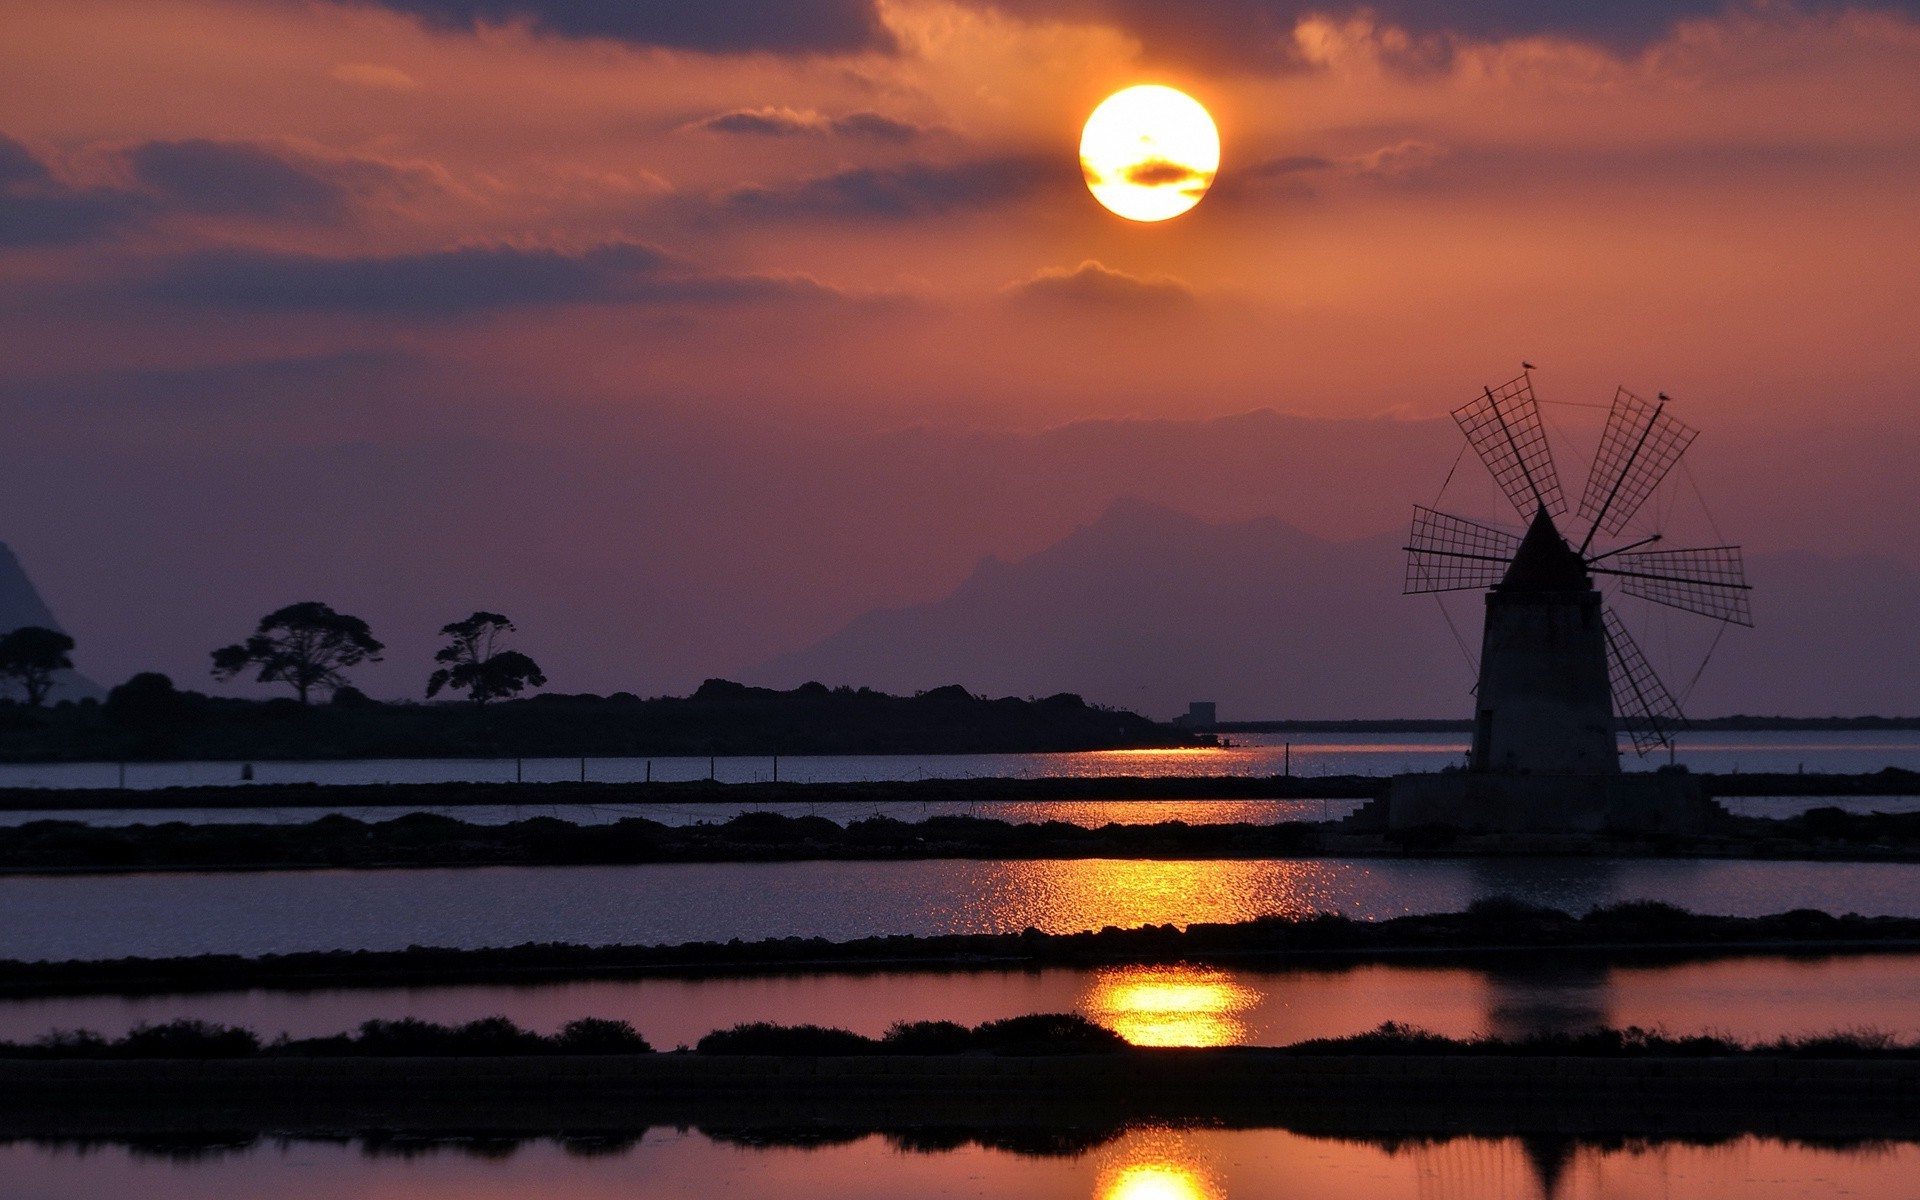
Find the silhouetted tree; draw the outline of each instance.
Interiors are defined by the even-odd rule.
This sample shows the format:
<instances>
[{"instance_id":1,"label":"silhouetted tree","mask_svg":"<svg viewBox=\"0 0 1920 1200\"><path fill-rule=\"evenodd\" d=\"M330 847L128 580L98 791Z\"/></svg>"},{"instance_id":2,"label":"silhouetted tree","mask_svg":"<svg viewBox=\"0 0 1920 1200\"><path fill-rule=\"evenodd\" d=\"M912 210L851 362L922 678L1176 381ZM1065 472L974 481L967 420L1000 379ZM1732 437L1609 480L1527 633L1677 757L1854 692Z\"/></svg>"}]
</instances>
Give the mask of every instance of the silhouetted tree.
<instances>
[{"instance_id":1,"label":"silhouetted tree","mask_svg":"<svg viewBox=\"0 0 1920 1200\"><path fill-rule=\"evenodd\" d=\"M54 672L73 667L68 653L76 646L72 637L58 631L36 626L24 626L0 636L0 678L14 680L20 684L30 705L41 706L52 686Z\"/></svg>"},{"instance_id":2,"label":"silhouetted tree","mask_svg":"<svg viewBox=\"0 0 1920 1200\"><path fill-rule=\"evenodd\" d=\"M548 682L533 659L521 652L497 648L504 635L515 631L515 626L501 614L475 611L468 619L445 626L439 631L451 641L435 654L435 661L446 665L432 672L425 693L430 699L446 687L467 691L474 702L481 705L493 699L510 698L529 686L542 687Z\"/></svg>"},{"instance_id":3,"label":"silhouetted tree","mask_svg":"<svg viewBox=\"0 0 1920 1200\"><path fill-rule=\"evenodd\" d=\"M125 682L111 689L106 700L106 711L112 719L127 725L140 726L164 723L178 715L185 700L168 675L156 672L141 672L132 676Z\"/></svg>"},{"instance_id":4,"label":"silhouetted tree","mask_svg":"<svg viewBox=\"0 0 1920 1200\"><path fill-rule=\"evenodd\" d=\"M259 682L285 682L294 688L300 702L307 705L312 688L338 689L346 684L345 669L366 661L379 662L385 645L373 638L365 620L337 612L324 603L310 601L290 605L265 616L247 642L213 650L213 676L225 681L257 665Z\"/></svg>"}]
</instances>

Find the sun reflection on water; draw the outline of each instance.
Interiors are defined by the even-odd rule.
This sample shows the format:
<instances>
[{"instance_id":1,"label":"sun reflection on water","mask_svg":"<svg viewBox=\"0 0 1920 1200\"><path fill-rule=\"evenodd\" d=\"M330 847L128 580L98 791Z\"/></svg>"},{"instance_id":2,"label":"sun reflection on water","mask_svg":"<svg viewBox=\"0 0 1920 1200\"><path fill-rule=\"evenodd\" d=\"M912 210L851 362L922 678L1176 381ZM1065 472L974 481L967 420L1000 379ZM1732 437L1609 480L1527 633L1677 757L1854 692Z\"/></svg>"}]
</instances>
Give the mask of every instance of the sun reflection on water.
<instances>
[{"instance_id":1,"label":"sun reflection on water","mask_svg":"<svg viewBox=\"0 0 1920 1200\"><path fill-rule=\"evenodd\" d=\"M961 929L968 931L1016 931L1031 926L1051 933L1098 929L1110 925L1126 928L1150 925L1245 921L1266 914L1306 916L1343 907L1341 867L1315 860L1142 860L1082 859L1009 861L982 865L985 887L970 905Z\"/></svg>"},{"instance_id":2,"label":"sun reflection on water","mask_svg":"<svg viewBox=\"0 0 1920 1200\"><path fill-rule=\"evenodd\" d=\"M1079 1005L1085 1013L1138 1046L1199 1047L1245 1044L1250 1032L1241 1014L1258 1004L1263 994L1228 973L1206 967L1179 964L1163 966L1132 966L1100 970Z\"/></svg>"},{"instance_id":3,"label":"sun reflection on water","mask_svg":"<svg viewBox=\"0 0 1920 1200\"><path fill-rule=\"evenodd\" d=\"M1138 1130L1121 1143L1099 1177L1094 1200L1222 1200L1224 1192L1186 1138L1166 1129Z\"/></svg>"}]
</instances>

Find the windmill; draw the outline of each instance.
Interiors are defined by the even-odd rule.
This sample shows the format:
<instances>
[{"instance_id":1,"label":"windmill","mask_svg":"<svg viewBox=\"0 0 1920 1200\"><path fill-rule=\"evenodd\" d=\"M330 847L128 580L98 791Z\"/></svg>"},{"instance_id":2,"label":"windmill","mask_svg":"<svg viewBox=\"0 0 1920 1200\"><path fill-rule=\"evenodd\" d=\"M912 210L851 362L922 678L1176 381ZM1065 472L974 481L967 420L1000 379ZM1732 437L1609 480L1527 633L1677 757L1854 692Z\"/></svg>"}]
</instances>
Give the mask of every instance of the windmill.
<instances>
[{"instance_id":1,"label":"windmill","mask_svg":"<svg viewBox=\"0 0 1920 1200\"><path fill-rule=\"evenodd\" d=\"M1505 496L1528 524L1524 535L1417 505L1408 542L1404 593L1488 590L1470 771L1579 774L1619 772L1615 713L1640 755L1666 744L1684 721L1679 705L1595 584L1596 578L1625 594L1718 622L1751 627L1749 593L1738 545L1664 549L1659 531L1625 535L1629 525L1694 440L1697 431L1672 417L1664 392L1654 403L1618 388L1580 500L1570 519L1527 369L1520 376L1453 410L1455 420Z\"/></svg>"}]
</instances>

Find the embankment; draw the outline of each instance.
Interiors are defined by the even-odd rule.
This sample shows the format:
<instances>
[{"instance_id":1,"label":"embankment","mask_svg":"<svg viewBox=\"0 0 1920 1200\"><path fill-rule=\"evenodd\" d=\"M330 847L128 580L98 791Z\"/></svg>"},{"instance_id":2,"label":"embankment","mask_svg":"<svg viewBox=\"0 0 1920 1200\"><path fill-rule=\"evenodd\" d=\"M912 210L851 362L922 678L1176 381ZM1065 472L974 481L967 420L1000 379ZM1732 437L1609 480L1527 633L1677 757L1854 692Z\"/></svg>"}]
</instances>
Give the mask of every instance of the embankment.
<instances>
[{"instance_id":1,"label":"embankment","mask_svg":"<svg viewBox=\"0 0 1920 1200\"><path fill-rule=\"evenodd\" d=\"M1133 1050L1120 1053L1047 1057L854 1057L653 1055L552 1058L293 1059L0 1062L0 1137L177 1136L208 1132L397 1129L554 1131L672 1124L891 1127L1109 1126L1143 1122L1209 1122L1414 1135L1467 1129L1711 1136L1750 1132L1805 1137L1912 1137L1920 1107L1920 1060L1740 1058L1581 1058L1304 1055L1249 1049Z\"/></svg>"}]
</instances>

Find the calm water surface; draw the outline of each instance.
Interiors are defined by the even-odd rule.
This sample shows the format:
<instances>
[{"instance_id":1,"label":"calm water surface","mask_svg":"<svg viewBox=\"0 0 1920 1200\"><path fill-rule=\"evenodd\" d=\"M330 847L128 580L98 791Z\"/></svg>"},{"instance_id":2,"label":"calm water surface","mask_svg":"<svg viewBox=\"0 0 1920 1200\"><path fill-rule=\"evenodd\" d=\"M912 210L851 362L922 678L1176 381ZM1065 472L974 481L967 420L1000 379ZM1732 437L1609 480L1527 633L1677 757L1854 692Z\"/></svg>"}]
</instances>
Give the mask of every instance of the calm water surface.
<instances>
[{"instance_id":1,"label":"calm water surface","mask_svg":"<svg viewBox=\"0 0 1920 1200\"><path fill-rule=\"evenodd\" d=\"M13 1200L79 1200L131 1196L152 1200L364 1200L373 1196L421 1200L635 1200L720 1196L850 1200L988 1196L998 1200L1246 1200L1308 1196L1326 1200L1770 1200L1841 1196L1872 1200L1910 1200L1920 1169L1920 1147L1906 1142L1835 1148L1747 1136L1711 1146L1656 1142L1618 1145L1524 1143L1516 1138L1459 1138L1391 1144L1304 1136L1287 1131L1142 1128L1076 1156L1034 1157L975 1146L923 1153L875 1134L847 1144L794 1148L657 1128L618 1151L581 1154L544 1140L478 1154L451 1148L375 1154L353 1144L275 1140L202 1157L164 1156L117 1145L86 1147L24 1143L0 1146L0 1176Z\"/></svg>"},{"instance_id":2,"label":"calm water surface","mask_svg":"<svg viewBox=\"0 0 1920 1200\"><path fill-rule=\"evenodd\" d=\"M1375 775L1436 770L1463 762L1468 745L1464 734L1305 734L1297 735L1232 735L1234 746L1213 749L1112 751L1046 754L791 756L778 759L778 779L796 782L849 782L933 779L1199 775L1245 776L1354 774ZM766 755L716 758L401 759L252 763L255 783L536 782L595 781L610 782L718 780L722 782L759 782L775 778L775 762ZM1891 766L1920 770L1920 731L1707 733L1682 737L1675 760L1699 772L1776 771L1870 772ZM113 763L0 764L0 787L112 787L122 785L122 765ZM124 786L135 790L194 785L243 784L243 764L236 762L125 763ZM1640 759L1629 750L1624 760L1629 769L1651 769L1667 759Z\"/></svg>"},{"instance_id":3,"label":"calm water surface","mask_svg":"<svg viewBox=\"0 0 1920 1200\"><path fill-rule=\"evenodd\" d=\"M589 1015L627 1020L661 1050L691 1044L711 1030L753 1021L825 1024L877 1036L898 1020L952 1020L968 1025L1035 1012L1080 1011L1142 1046L1278 1045L1366 1031L1392 1020L1459 1037L1634 1026L1762 1040L1842 1029L1874 1029L1910 1040L1920 1039L1920 956L1847 955L1807 959L1764 957L1662 966L1620 965L1533 956L1497 966L1371 964L1315 969L1218 968L1189 964L1062 969L578 981L534 986L478 986L237 992L137 997L108 996L0 1001L0 1040L31 1041L55 1029L85 1028L117 1038L136 1024L193 1018L303 1038L350 1030L366 1020L408 1017L453 1024L499 1014L542 1033Z\"/></svg>"},{"instance_id":4,"label":"calm water surface","mask_svg":"<svg viewBox=\"0 0 1920 1200\"><path fill-rule=\"evenodd\" d=\"M0 877L0 958L46 959L432 946L473 947L556 941L595 944L820 936L838 940L870 935L1050 931L1246 920L1260 915L1335 912L1368 919L1462 909L1476 899L1503 894L1577 913L1618 900L1652 899L1711 914L1762 915L1806 906L1836 913L1920 916L1920 864L1592 859L1379 859L1125 861L1121 860L734 863L593 867Z\"/></svg>"}]
</instances>

